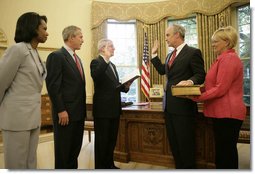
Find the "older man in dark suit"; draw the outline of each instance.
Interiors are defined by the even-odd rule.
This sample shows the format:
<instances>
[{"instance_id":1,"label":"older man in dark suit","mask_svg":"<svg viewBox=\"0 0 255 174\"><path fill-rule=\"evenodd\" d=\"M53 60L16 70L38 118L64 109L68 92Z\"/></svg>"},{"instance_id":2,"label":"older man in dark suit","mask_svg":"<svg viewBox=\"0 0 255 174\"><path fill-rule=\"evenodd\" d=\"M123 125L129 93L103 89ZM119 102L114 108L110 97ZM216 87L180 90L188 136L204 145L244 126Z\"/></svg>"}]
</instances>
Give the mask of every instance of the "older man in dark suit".
<instances>
[{"instance_id":1,"label":"older man in dark suit","mask_svg":"<svg viewBox=\"0 0 255 174\"><path fill-rule=\"evenodd\" d=\"M93 79L95 92L93 98L93 111L95 130L95 169L114 169L118 168L114 164L113 157L114 149L116 144L119 125L119 121L121 112L121 97L120 92L128 92L130 84L122 85L119 87L120 84L118 74L115 65L109 60L114 54L115 49L111 40L105 39L101 39L98 44L99 56L93 60L90 65L91 71L91 75Z\"/></svg>"},{"instance_id":2,"label":"older man in dark suit","mask_svg":"<svg viewBox=\"0 0 255 174\"><path fill-rule=\"evenodd\" d=\"M53 108L52 112L53 116L54 132L55 163L55 168L60 169L74 169L78 168L78 158L82 144L84 128L84 122L86 115L86 101L85 82L85 78L81 60L75 53L75 50L79 50L83 42L83 36L80 28L73 26L68 26L63 30L62 34L65 45L60 49L52 53L48 56L46 64L48 72L46 80L47 89L51 100Z\"/></svg>"},{"instance_id":3,"label":"older man in dark suit","mask_svg":"<svg viewBox=\"0 0 255 174\"><path fill-rule=\"evenodd\" d=\"M184 42L185 34L185 30L182 26L174 24L170 26L166 29L166 41L169 47L173 47L174 51L169 54L166 59L166 61L163 65L157 55L158 46L158 42L155 42L152 51L152 57L151 61L154 66L158 72L162 75L166 75L167 77L166 91L164 97L164 103L165 121L167 133L173 156L174 156L175 164L177 169L195 168L195 115L197 111L197 107L196 103L189 99L185 98L180 98L173 96L172 97L171 88L172 85L185 85L202 84L205 78L204 63L200 49L193 48L189 46Z\"/></svg>"}]
</instances>

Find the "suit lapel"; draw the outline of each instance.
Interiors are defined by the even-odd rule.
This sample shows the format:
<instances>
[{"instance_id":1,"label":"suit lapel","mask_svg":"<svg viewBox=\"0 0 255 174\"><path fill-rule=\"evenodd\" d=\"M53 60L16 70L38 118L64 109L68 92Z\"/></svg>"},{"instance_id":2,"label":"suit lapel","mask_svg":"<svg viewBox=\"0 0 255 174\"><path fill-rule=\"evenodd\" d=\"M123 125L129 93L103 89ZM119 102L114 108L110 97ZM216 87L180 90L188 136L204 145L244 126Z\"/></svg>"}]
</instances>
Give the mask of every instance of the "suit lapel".
<instances>
[{"instance_id":1,"label":"suit lapel","mask_svg":"<svg viewBox=\"0 0 255 174\"><path fill-rule=\"evenodd\" d=\"M116 78L112 69L109 64L108 64L107 68L105 72L108 77L114 82L118 82L120 80L118 80L118 76L115 65L113 63L112 65L114 70L117 77L117 78ZM99 57L100 61L101 61L105 62L104 58L100 56Z\"/></svg>"},{"instance_id":2,"label":"suit lapel","mask_svg":"<svg viewBox=\"0 0 255 174\"><path fill-rule=\"evenodd\" d=\"M172 54L173 53L169 53L167 56L165 64L165 70L167 74L169 70L169 68L168 63L170 58Z\"/></svg>"},{"instance_id":3,"label":"suit lapel","mask_svg":"<svg viewBox=\"0 0 255 174\"><path fill-rule=\"evenodd\" d=\"M112 67L111 70L115 72L112 73L114 73L114 77L118 80L116 81L119 81L118 73L115 65L111 62ZM113 69L112 70L112 68L113 68Z\"/></svg>"},{"instance_id":4,"label":"suit lapel","mask_svg":"<svg viewBox=\"0 0 255 174\"><path fill-rule=\"evenodd\" d=\"M115 82L117 80L116 76L115 76L113 71L111 67L110 66L109 64L106 70L106 73L109 78L113 81Z\"/></svg>"},{"instance_id":5,"label":"suit lapel","mask_svg":"<svg viewBox=\"0 0 255 174\"><path fill-rule=\"evenodd\" d=\"M187 54L187 50L188 46L186 45L185 45L176 57L171 66L170 69L173 67L176 62L181 61L183 57L185 57L186 52Z\"/></svg>"},{"instance_id":6,"label":"suit lapel","mask_svg":"<svg viewBox=\"0 0 255 174\"><path fill-rule=\"evenodd\" d=\"M42 62L42 60L40 58L38 52L36 56L35 53L36 52L34 52L32 47L29 43L25 43L26 46L29 51L34 63L35 63L37 69L40 76L41 77L45 77L46 75L46 69ZM35 60L38 59L40 60Z\"/></svg>"},{"instance_id":7,"label":"suit lapel","mask_svg":"<svg viewBox=\"0 0 255 174\"><path fill-rule=\"evenodd\" d=\"M67 61L71 66L71 67L79 78L83 80L78 69L76 64L73 58L69 53L63 46L61 49L61 51L65 54L65 58ZM81 64L82 70L83 72L83 68Z\"/></svg>"},{"instance_id":8,"label":"suit lapel","mask_svg":"<svg viewBox=\"0 0 255 174\"><path fill-rule=\"evenodd\" d=\"M172 65L172 67L175 63L176 62L181 61L185 54L187 54L187 50L188 46L186 45L185 45L176 57Z\"/></svg>"}]
</instances>

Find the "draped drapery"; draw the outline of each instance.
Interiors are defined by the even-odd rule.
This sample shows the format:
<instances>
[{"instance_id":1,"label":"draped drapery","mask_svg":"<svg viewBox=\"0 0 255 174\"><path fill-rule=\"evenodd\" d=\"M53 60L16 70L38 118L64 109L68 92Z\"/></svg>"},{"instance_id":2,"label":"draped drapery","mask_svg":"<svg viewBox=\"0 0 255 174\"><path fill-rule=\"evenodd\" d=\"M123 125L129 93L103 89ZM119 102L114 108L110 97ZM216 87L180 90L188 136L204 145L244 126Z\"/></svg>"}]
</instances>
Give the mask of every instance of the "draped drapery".
<instances>
[{"instance_id":1,"label":"draped drapery","mask_svg":"<svg viewBox=\"0 0 255 174\"><path fill-rule=\"evenodd\" d=\"M107 20L103 21L99 26L95 27L92 31L92 39L91 44L92 42L91 51L91 60L97 57L99 53L98 50L98 41L102 39L107 37ZM94 90L94 88L92 89ZM94 91L92 92L94 93Z\"/></svg>"},{"instance_id":2,"label":"draped drapery","mask_svg":"<svg viewBox=\"0 0 255 174\"><path fill-rule=\"evenodd\" d=\"M92 34L92 40L91 53L92 57L91 59L95 58L98 55L98 51L97 46L99 40L107 37L107 20L104 20L100 25L94 28L93 27Z\"/></svg>"},{"instance_id":3,"label":"draped drapery","mask_svg":"<svg viewBox=\"0 0 255 174\"><path fill-rule=\"evenodd\" d=\"M197 21L198 39L199 37L198 43L199 47L201 50L202 51L205 63L205 69L207 72L211 65L214 61L216 57L216 56L213 51L211 45L211 36L213 35L214 31L221 27L231 25L231 9L232 8L228 7L219 13L214 15L207 15L199 13L197 13L196 18L197 16Z\"/></svg>"}]
</instances>

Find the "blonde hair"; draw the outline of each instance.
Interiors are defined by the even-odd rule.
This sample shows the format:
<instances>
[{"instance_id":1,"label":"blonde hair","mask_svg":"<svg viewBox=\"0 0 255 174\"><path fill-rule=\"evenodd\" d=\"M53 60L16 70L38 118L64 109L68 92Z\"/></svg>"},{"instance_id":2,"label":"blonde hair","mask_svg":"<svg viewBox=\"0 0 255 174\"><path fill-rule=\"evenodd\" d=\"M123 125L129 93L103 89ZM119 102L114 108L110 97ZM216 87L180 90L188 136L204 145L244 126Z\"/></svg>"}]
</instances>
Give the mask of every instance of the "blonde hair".
<instances>
[{"instance_id":1,"label":"blonde hair","mask_svg":"<svg viewBox=\"0 0 255 174\"><path fill-rule=\"evenodd\" d=\"M212 39L216 38L216 39L218 38L225 41L228 41L229 43L227 47L230 49L235 47L237 43L238 37L236 29L231 26L227 26L227 27L220 28L214 32L213 36L212 34Z\"/></svg>"}]
</instances>

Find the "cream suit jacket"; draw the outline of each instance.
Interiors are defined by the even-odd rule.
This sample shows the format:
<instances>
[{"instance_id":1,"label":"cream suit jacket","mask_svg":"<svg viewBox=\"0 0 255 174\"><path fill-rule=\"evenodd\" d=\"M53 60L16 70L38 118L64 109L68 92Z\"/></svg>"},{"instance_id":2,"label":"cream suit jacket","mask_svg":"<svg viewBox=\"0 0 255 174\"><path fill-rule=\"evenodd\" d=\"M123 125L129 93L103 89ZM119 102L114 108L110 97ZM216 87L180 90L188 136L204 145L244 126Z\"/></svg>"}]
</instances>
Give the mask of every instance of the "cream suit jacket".
<instances>
[{"instance_id":1,"label":"cream suit jacket","mask_svg":"<svg viewBox=\"0 0 255 174\"><path fill-rule=\"evenodd\" d=\"M41 93L43 81L46 76L46 69L44 65L40 62L38 53L32 49L31 44L22 42L16 44L12 46L6 50L3 56L0 60L0 128L3 130L21 131L25 130L29 130L40 127L41 122Z\"/></svg>"}]
</instances>

